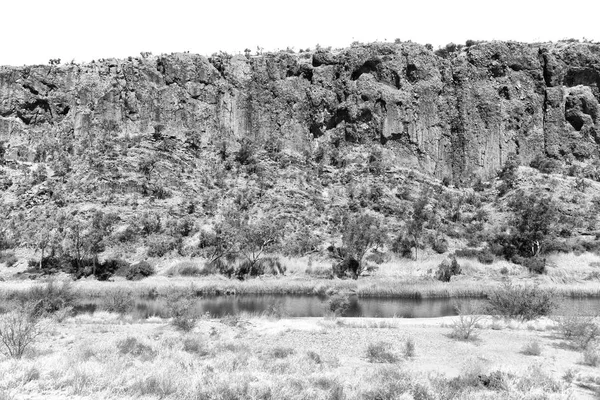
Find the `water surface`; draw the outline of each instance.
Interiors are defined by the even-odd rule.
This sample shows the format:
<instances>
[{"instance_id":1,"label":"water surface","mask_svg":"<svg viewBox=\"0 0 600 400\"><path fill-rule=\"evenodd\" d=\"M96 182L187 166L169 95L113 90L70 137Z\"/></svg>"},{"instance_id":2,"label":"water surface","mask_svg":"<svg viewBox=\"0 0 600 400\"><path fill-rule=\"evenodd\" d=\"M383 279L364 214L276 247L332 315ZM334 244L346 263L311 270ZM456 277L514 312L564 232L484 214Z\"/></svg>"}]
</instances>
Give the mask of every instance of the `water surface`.
<instances>
[{"instance_id":1,"label":"water surface","mask_svg":"<svg viewBox=\"0 0 600 400\"><path fill-rule=\"evenodd\" d=\"M219 296L200 298L195 302L193 313L198 316L208 314L214 317L222 317L228 315L237 315L241 313L251 313L255 314L272 313L285 317L321 317L329 313L329 305L327 297L303 295L243 295L239 296ZM359 298L355 296L350 298L350 306L343 316L352 317L373 317L388 318L392 317L413 318L430 318L456 315L455 303L466 300L454 299L405 299L383 298ZM577 312L589 315L596 315L600 310L600 298L560 298L558 314ZM137 300L135 308L132 313L135 317L142 318L157 316L165 318L169 317L168 310L164 299L156 300ZM91 313L102 308L102 300L97 300L80 304L75 310L80 313ZM468 300L476 306L482 306L487 302L481 299Z\"/></svg>"}]
</instances>

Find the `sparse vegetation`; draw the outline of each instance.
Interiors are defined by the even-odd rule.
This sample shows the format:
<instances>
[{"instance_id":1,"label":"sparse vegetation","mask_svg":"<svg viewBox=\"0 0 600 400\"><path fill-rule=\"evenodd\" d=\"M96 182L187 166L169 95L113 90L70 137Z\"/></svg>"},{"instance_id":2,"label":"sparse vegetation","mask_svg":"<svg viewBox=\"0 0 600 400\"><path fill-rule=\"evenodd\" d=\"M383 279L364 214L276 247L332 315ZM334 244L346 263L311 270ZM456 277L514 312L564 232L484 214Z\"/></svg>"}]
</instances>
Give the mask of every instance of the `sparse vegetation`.
<instances>
[{"instance_id":1,"label":"sparse vegetation","mask_svg":"<svg viewBox=\"0 0 600 400\"><path fill-rule=\"evenodd\" d=\"M540 344L536 341L532 341L528 343L523 347L522 352L523 354L533 356L537 356L541 355L542 349Z\"/></svg>"},{"instance_id":2,"label":"sparse vegetation","mask_svg":"<svg viewBox=\"0 0 600 400\"><path fill-rule=\"evenodd\" d=\"M543 316L547 316L555 309L556 305L555 294L550 290L542 289L537 286L531 285L519 285L508 282L497 289L488 294L488 298L489 306L487 311L491 314L511 318L530 320Z\"/></svg>"},{"instance_id":3,"label":"sparse vegetation","mask_svg":"<svg viewBox=\"0 0 600 400\"><path fill-rule=\"evenodd\" d=\"M25 353L45 331L42 323L35 310L27 305L21 305L16 309L0 316L0 341L2 345L2 351L10 357L20 359Z\"/></svg>"},{"instance_id":4,"label":"sparse vegetation","mask_svg":"<svg viewBox=\"0 0 600 400\"><path fill-rule=\"evenodd\" d=\"M399 361L399 357L395 353L391 344L386 342L375 342L377 343L372 343L367 346L366 356L368 361L372 363L395 363Z\"/></svg>"},{"instance_id":5,"label":"sparse vegetation","mask_svg":"<svg viewBox=\"0 0 600 400\"><path fill-rule=\"evenodd\" d=\"M467 301L456 304L455 307L458 316L457 320L452 323L450 337L461 340L471 340L475 338L474 333L484 316L480 314L478 308L472 303Z\"/></svg>"}]
</instances>

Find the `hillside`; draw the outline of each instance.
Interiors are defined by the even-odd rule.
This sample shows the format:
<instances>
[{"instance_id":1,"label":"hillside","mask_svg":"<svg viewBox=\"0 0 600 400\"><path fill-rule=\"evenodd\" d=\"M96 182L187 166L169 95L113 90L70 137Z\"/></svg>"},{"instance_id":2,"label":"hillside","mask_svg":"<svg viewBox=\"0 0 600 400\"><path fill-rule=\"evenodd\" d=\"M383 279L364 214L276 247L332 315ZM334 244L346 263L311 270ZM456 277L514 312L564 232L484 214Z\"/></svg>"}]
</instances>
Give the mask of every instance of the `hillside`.
<instances>
[{"instance_id":1,"label":"hillside","mask_svg":"<svg viewBox=\"0 0 600 400\"><path fill-rule=\"evenodd\" d=\"M510 200L524 193L544 193L556 200L557 216L549 235L563 238L543 244L545 250L595 249L596 214L599 206L600 44L565 41L557 43L484 42L435 50L413 43L373 43L342 49L236 55L221 53L206 57L192 54L150 55L121 60L107 59L89 63L0 68L0 230L5 248L26 247L53 253L72 248L73 232L103 231L99 238L83 247L88 256L112 249L129 260L172 255L204 255L203 239L234 209L255 219L284 221L279 253L301 255L338 245L348 215L366 214L375 216L385 228L384 250L406 255L423 248L445 253L461 247L507 247L498 238L516 211ZM408 234L418 212L423 216L422 236ZM514 165L512 178L495 179L509 159ZM496 248L497 256L510 254Z\"/></svg>"}]
</instances>

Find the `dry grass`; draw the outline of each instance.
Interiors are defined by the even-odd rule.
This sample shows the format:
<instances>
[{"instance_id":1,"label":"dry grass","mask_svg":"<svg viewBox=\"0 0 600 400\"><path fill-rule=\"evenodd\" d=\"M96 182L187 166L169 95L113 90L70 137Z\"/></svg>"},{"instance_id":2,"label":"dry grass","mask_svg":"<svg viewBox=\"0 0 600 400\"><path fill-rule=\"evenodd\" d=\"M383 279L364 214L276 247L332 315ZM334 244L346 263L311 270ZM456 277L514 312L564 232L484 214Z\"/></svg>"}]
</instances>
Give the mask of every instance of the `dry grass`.
<instances>
[{"instance_id":1,"label":"dry grass","mask_svg":"<svg viewBox=\"0 0 600 400\"><path fill-rule=\"evenodd\" d=\"M75 337L73 346L52 347L29 358L14 361L0 360L0 386L18 398L23 394L35 394L48 398L64 399L76 397L83 398L127 399L132 398L197 399L261 398L280 399L318 399L447 398L452 389L452 398L469 399L490 399L521 398L532 393L541 398L565 399L570 397L570 389L540 368L532 368L522 374L503 370L492 370L477 363L469 363L473 366L452 379L438 373L423 373L402 365L414 358L418 364L421 354L416 352L412 338L397 344L398 352L393 343L376 341L366 347L361 366L348 375L348 367L336 359L312 350L308 351L271 341L264 343L242 342L239 335L245 332L237 326L217 325L223 328L218 335L209 335L199 332L180 334L168 329L165 321L149 324L157 328L148 329L146 323L133 328L137 336L119 336L112 333L123 321L106 313L96 317L87 331L93 332L104 329L109 340ZM80 327L81 319L69 319L55 334L60 338ZM47 345L56 340L49 337ZM332 340L338 335L333 331Z\"/></svg>"}]
</instances>

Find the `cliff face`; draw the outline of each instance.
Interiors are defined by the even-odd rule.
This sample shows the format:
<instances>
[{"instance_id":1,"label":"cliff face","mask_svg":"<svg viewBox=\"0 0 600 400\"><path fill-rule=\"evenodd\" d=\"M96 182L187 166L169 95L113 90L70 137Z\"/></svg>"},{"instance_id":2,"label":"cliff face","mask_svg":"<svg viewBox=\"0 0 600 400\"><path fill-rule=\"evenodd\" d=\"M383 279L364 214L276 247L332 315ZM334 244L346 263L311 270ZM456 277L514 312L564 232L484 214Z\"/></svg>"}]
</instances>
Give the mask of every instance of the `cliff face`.
<instances>
[{"instance_id":1,"label":"cliff face","mask_svg":"<svg viewBox=\"0 0 600 400\"><path fill-rule=\"evenodd\" d=\"M99 138L158 138L171 141L174 147L197 152L223 141L234 147L244 137L259 146L273 144L298 152L314 151L320 147L326 150L350 143L366 144L382 143L393 165L417 168L439 178L448 177L458 182L474 176L491 177L511 152L516 152L524 163L541 154L561 159L597 159L600 140L600 45L587 43L531 44L493 42L475 45L441 56L415 43L364 45L333 52L321 50L296 54L283 53L250 56L218 54L209 58L188 54L118 60L108 60L82 65L38 66L0 69L0 141L4 142L6 161L47 161L61 155L87 151L85 141L92 143Z\"/></svg>"}]
</instances>

